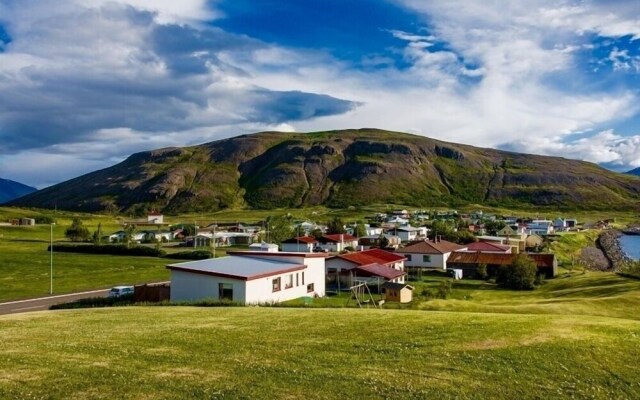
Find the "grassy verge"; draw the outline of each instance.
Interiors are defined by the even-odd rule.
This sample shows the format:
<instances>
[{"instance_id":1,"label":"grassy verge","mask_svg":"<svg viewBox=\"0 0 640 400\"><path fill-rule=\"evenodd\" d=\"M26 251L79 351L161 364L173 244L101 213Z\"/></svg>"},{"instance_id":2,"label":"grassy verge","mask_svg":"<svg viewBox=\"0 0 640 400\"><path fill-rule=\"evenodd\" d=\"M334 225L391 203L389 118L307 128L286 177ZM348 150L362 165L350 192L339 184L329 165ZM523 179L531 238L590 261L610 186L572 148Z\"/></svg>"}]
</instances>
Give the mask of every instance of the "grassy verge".
<instances>
[{"instance_id":1,"label":"grassy verge","mask_svg":"<svg viewBox=\"0 0 640 400\"><path fill-rule=\"evenodd\" d=\"M469 398L482 399L587 398L600 399L640 397L637 361L640 345L640 321L595 317L587 319L567 316L510 315L352 309L314 310L259 308L127 307L121 308L0 316L0 398L76 398L81 399L130 398L179 399L223 398L318 398Z\"/></svg>"}]
</instances>

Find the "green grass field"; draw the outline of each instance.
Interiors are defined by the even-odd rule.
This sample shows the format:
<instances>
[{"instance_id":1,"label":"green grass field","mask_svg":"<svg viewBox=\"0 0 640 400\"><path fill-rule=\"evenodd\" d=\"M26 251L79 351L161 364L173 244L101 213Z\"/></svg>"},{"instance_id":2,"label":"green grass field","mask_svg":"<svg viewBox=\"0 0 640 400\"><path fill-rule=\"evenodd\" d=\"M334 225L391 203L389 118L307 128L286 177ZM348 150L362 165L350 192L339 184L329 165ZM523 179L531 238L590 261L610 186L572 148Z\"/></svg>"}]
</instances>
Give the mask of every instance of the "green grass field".
<instances>
[{"instance_id":1,"label":"green grass field","mask_svg":"<svg viewBox=\"0 0 640 400\"><path fill-rule=\"evenodd\" d=\"M534 315L343 309L143 307L24 314L0 317L0 398L67 399L193 399L242 398L260 399L287 398L394 398L544 399L548 398L631 399L640 397L637 360L640 355L640 321L613 318Z\"/></svg>"}]
</instances>

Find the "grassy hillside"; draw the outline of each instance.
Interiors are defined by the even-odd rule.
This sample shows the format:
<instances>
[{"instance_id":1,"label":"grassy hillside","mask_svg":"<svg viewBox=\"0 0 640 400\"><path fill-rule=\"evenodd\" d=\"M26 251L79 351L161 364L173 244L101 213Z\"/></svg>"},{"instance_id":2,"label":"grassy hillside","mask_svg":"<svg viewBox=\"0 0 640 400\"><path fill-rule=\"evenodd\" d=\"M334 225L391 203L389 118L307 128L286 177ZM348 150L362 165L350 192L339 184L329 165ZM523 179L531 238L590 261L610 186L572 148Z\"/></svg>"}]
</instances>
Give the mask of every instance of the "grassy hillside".
<instances>
[{"instance_id":1,"label":"grassy hillside","mask_svg":"<svg viewBox=\"0 0 640 400\"><path fill-rule=\"evenodd\" d=\"M261 209L292 208L322 205L338 208L388 203L421 206L456 206L468 204L482 204L491 206L561 208L568 209L637 210L640 197L640 178L612 172L590 163L562 158L527 155L444 142L410 134L369 129L306 133L261 132L186 148L170 148L135 154L120 164L73 179L15 201L12 205L90 211L103 210L139 213L153 208L172 214L247 207Z\"/></svg>"},{"instance_id":2,"label":"grassy hillside","mask_svg":"<svg viewBox=\"0 0 640 400\"><path fill-rule=\"evenodd\" d=\"M225 309L132 307L128 308L26 314L0 317L0 398L96 399L119 398L187 399L220 398L272 399L277 398L433 398L506 399L579 398L602 399L640 397L637 362L640 352L640 321L595 317L547 316L345 309L328 310L242 308Z\"/></svg>"}]
</instances>

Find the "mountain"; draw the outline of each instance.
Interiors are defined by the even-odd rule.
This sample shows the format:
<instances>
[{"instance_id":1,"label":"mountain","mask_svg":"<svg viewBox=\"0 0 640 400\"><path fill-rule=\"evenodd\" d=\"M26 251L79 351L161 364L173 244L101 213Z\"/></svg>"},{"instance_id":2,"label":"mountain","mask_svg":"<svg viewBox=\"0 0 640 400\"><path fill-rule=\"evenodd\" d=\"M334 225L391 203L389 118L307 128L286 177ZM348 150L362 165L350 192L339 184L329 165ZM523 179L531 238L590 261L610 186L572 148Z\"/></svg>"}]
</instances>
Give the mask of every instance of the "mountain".
<instances>
[{"instance_id":1,"label":"mountain","mask_svg":"<svg viewBox=\"0 0 640 400\"><path fill-rule=\"evenodd\" d=\"M560 208L601 209L636 209L640 198L640 179L610 171L591 163L555 157L528 155L445 142L415 135L371 129L306 133L261 132L184 148L168 148L134 154L120 164L64 182L11 202L12 205L51 208L92 211L100 210L138 212L154 209L169 213L216 210L233 207L276 208L324 204L331 207L341 207L390 203L423 206L454 206L472 203L512 207L549 206Z\"/></svg>"},{"instance_id":2,"label":"mountain","mask_svg":"<svg viewBox=\"0 0 640 400\"><path fill-rule=\"evenodd\" d=\"M640 167L636 168L625 173L631 175L640 176Z\"/></svg>"},{"instance_id":3,"label":"mountain","mask_svg":"<svg viewBox=\"0 0 640 400\"><path fill-rule=\"evenodd\" d=\"M37 191L37 189L14 181L0 178L0 204L20 197Z\"/></svg>"}]
</instances>

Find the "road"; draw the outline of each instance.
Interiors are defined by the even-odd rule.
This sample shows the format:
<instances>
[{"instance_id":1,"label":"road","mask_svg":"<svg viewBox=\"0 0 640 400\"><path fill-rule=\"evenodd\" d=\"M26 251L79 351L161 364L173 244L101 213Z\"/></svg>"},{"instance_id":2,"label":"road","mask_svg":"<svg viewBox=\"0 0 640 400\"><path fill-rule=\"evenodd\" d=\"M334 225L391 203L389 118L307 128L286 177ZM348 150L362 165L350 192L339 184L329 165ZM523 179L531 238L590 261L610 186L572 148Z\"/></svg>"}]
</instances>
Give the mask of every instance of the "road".
<instances>
[{"instance_id":1,"label":"road","mask_svg":"<svg viewBox=\"0 0 640 400\"><path fill-rule=\"evenodd\" d=\"M81 299L91 297L106 297L110 289L103 289L91 291L81 292L63 295L57 295L32 299L0 303L0 315L36 311L48 310L50 306L57 304L70 302Z\"/></svg>"}]
</instances>

